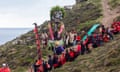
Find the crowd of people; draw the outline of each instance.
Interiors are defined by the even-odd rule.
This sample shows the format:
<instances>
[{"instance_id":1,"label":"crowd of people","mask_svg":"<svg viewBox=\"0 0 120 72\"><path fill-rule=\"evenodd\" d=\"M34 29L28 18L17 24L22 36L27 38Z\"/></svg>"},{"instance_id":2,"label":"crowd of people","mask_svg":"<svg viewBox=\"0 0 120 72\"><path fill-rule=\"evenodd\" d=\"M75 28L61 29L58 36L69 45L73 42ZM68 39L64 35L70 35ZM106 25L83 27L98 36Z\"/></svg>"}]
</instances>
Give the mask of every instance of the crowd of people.
<instances>
[{"instance_id":1,"label":"crowd of people","mask_svg":"<svg viewBox=\"0 0 120 72\"><path fill-rule=\"evenodd\" d=\"M43 60L42 61L38 60L37 59L33 66L34 70L34 72L51 72L53 68L54 69L55 69L62 66L63 65L67 62L70 62L75 60L75 58L76 58L80 55L85 55L83 54L90 53L94 47L95 48L96 48L103 45L105 42L109 42L109 41L114 39L113 35L116 34L118 34L120 31L120 22L114 22L111 27L111 28L103 26L105 25L101 25L97 28L98 29L91 34L93 35L89 35L86 33L87 38L83 41L81 38L80 33L75 31L74 29L69 32L66 32L63 37L62 40L63 38L64 45L61 46L59 43L60 42L55 42L55 46L52 47L52 49L50 48L53 52L53 55L49 55L48 58L48 60L47 61ZM47 41L49 40L45 39L50 37L46 34L45 35L47 36L42 36L47 38L42 39L46 42L43 42L44 45L47 45ZM45 47L47 46L43 46Z\"/></svg>"},{"instance_id":2,"label":"crowd of people","mask_svg":"<svg viewBox=\"0 0 120 72\"><path fill-rule=\"evenodd\" d=\"M56 40L55 45L51 46L52 47L48 49L53 51L53 55L48 55L48 59L46 60L41 60L39 59L34 62L33 66L31 67L34 69L30 71L33 72L31 71L38 72L51 72L52 70L62 66L67 62L69 62L73 61L80 55L82 55L87 54L91 52L93 48L96 48L103 45L105 42L109 42L109 41L114 39L113 35L115 34L119 34L120 32L120 22L114 22L111 26L111 28L107 27L103 26L105 25L101 25L90 35L89 35L86 33L87 38L84 40L81 39L80 33L75 31L75 29L73 29L69 32L67 32L60 38L62 39L64 43L63 45L59 44L59 41L57 41ZM49 35L47 33L43 32L41 35L42 40L43 48L47 48L46 47L48 44ZM10 69L7 64L3 63L2 67L0 68L0 72L11 72Z\"/></svg>"}]
</instances>

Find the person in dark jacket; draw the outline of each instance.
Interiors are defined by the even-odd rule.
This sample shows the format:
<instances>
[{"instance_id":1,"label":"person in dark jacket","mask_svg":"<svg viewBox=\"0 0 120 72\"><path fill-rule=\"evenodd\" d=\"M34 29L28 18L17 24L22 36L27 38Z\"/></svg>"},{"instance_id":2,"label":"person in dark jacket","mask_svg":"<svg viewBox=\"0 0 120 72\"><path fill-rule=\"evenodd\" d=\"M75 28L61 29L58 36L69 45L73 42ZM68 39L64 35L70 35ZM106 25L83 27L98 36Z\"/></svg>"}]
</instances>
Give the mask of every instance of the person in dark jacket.
<instances>
[{"instance_id":1,"label":"person in dark jacket","mask_svg":"<svg viewBox=\"0 0 120 72\"><path fill-rule=\"evenodd\" d=\"M35 64L37 63L37 59L33 65L34 72L38 72L37 71L40 65Z\"/></svg>"},{"instance_id":2,"label":"person in dark jacket","mask_svg":"<svg viewBox=\"0 0 120 72\"><path fill-rule=\"evenodd\" d=\"M81 55L84 55L85 51L85 44L84 46L83 41L79 42L81 43Z\"/></svg>"},{"instance_id":3,"label":"person in dark jacket","mask_svg":"<svg viewBox=\"0 0 120 72\"><path fill-rule=\"evenodd\" d=\"M59 55L64 51L64 48L61 46L57 46L59 47L55 48L56 54Z\"/></svg>"},{"instance_id":4,"label":"person in dark jacket","mask_svg":"<svg viewBox=\"0 0 120 72\"><path fill-rule=\"evenodd\" d=\"M70 50L66 49L65 57L66 61L70 61L70 58L69 51Z\"/></svg>"},{"instance_id":5,"label":"person in dark jacket","mask_svg":"<svg viewBox=\"0 0 120 72\"><path fill-rule=\"evenodd\" d=\"M106 34L105 33L105 27L102 23L101 28L102 26L102 35Z\"/></svg>"},{"instance_id":6,"label":"person in dark jacket","mask_svg":"<svg viewBox=\"0 0 120 72\"><path fill-rule=\"evenodd\" d=\"M51 71L53 67L53 59L51 55L49 55L48 58L48 63L50 66L49 71Z\"/></svg>"},{"instance_id":7,"label":"person in dark jacket","mask_svg":"<svg viewBox=\"0 0 120 72\"><path fill-rule=\"evenodd\" d=\"M53 59L53 67L56 68L58 67L58 55L56 54L54 54Z\"/></svg>"},{"instance_id":8,"label":"person in dark jacket","mask_svg":"<svg viewBox=\"0 0 120 72\"><path fill-rule=\"evenodd\" d=\"M91 51L89 47L89 45L91 41L90 40L90 36L87 36L86 40L85 40L84 44L86 47L86 53L90 53Z\"/></svg>"},{"instance_id":9,"label":"person in dark jacket","mask_svg":"<svg viewBox=\"0 0 120 72\"><path fill-rule=\"evenodd\" d=\"M106 32L109 36L112 41L114 38L112 33L109 27L107 27L106 30Z\"/></svg>"},{"instance_id":10,"label":"person in dark jacket","mask_svg":"<svg viewBox=\"0 0 120 72\"><path fill-rule=\"evenodd\" d=\"M47 61L43 61L43 66L44 72L48 72L50 67L50 66Z\"/></svg>"}]
</instances>

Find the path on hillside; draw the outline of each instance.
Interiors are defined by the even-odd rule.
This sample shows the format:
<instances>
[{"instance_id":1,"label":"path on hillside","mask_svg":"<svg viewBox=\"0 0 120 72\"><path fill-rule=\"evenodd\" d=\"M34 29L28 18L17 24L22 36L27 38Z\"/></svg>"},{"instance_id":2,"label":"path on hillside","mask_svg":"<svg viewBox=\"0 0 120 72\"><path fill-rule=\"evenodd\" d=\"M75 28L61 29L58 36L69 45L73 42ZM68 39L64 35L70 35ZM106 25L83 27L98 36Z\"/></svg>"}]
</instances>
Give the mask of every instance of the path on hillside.
<instances>
[{"instance_id":1,"label":"path on hillside","mask_svg":"<svg viewBox=\"0 0 120 72\"><path fill-rule=\"evenodd\" d=\"M114 19L115 18L118 16L120 16L120 8L119 7L112 10L109 5L109 3L108 5L109 0L101 0L101 2L103 10L103 18L101 22L102 22L102 25L103 23L106 27L110 27L110 26Z\"/></svg>"}]
</instances>

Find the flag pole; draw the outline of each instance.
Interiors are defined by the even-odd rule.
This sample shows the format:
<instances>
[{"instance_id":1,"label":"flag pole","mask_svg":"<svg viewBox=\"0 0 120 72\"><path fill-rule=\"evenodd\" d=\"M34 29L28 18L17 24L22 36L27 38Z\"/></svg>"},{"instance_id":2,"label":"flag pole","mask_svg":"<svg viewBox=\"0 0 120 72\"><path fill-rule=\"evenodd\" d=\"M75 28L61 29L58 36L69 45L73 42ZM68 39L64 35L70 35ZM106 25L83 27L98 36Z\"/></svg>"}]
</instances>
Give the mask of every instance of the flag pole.
<instances>
[{"instance_id":1,"label":"flag pole","mask_svg":"<svg viewBox=\"0 0 120 72\"><path fill-rule=\"evenodd\" d=\"M40 36L39 38L38 30L37 23L33 23L34 27L35 26L34 30L36 43L37 49L38 60L42 60L42 54L40 46Z\"/></svg>"}]
</instances>

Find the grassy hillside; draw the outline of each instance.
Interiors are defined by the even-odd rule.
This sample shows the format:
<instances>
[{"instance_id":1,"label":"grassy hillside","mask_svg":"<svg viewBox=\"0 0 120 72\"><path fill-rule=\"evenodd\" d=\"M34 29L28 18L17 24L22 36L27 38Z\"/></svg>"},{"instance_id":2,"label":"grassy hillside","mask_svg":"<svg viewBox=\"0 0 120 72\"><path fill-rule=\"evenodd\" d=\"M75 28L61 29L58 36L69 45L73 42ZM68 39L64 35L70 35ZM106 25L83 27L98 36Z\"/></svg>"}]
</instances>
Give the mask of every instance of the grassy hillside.
<instances>
[{"instance_id":1,"label":"grassy hillside","mask_svg":"<svg viewBox=\"0 0 120 72\"><path fill-rule=\"evenodd\" d=\"M109 0L109 4L110 4L112 8L116 8L116 7L120 6L120 0Z\"/></svg>"},{"instance_id":2,"label":"grassy hillside","mask_svg":"<svg viewBox=\"0 0 120 72\"><path fill-rule=\"evenodd\" d=\"M77 28L79 32L82 28L83 28L87 26L91 26L93 24L98 23L101 16L102 16L101 11L101 7L100 0L99 1L97 0L91 0L93 1L90 0L80 3L74 5L73 7L74 8L65 12L67 13L65 19L63 20L65 24L67 30L71 29L71 27Z\"/></svg>"},{"instance_id":3,"label":"grassy hillside","mask_svg":"<svg viewBox=\"0 0 120 72\"><path fill-rule=\"evenodd\" d=\"M57 69L53 72L119 72L120 70L120 41L119 43L120 39L120 35L115 36L116 38L112 41L111 41L108 43L107 43L103 46L92 50L92 53L80 56L73 62L69 62L67 63L62 67Z\"/></svg>"},{"instance_id":4,"label":"grassy hillside","mask_svg":"<svg viewBox=\"0 0 120 72\"><path fill-rule=\"evenodd\" d=\"M31 31L27 33L23 35L22 35L11 41L2 46L0 46L0 59L1 57L0 64L7 62L12 70L12 72L25 72L32 63L33 65L33 63L37 57L35 41L34 35L33 31ZM119 39L116 41L112 41L114 42L109 43L103 47L95 49L94 49L92 53L88 55L80 56L77 58L75 62L64 64L66 65L61 68L54 71L57 72L79 72L83 70L83 72L86 72L90 70L90 72L94 72L96 68L96 70L102 70L102 68L105 69L113 67L113 71L115 67L116 68L115 64L116 66L117 64L119 68L119 60L120 60L117 56L116 57L116 51L118 56L118 51L120 51L119 46L119 44L116 45L115 42L116 44L119 40ZM101 0L89 0L87 1L73 5L73 8L69 10L66 10L66 16L63 21L64 21L66 29L67 30L69 30L73 28L73 27L79 31L84 28L87 29L92 25L96 23L100 23L100 20L102 16L101 12L102 14L101 3L100 5ZM42 57L45 58L46 58L47 55L53 53L50 51L46 48L47 49L42 49L42 53L43 53ZM39 28L41 27L41 30L39 30L39 34L42 30L47 30L47 21L45 21ZM115 51L115 53L113 52L112 51L113 55L115 54L116 59L113 57L109 57L109 54L110 52L110 55L112 50ZM111 60L109 62L108 60L108 65L109 65L110 62L110 66L109 66L103 65L103 62L107 63L105 62L109 59ZM116 47L114 49L112 46L114 43ZM109 58L105 57L104 55L106 54ZM15 44L16 41L19 41L19 43ZM102 63L101 61L102 59ZM112 62L112 66L111 64Z\"/></svg>"},{"instance_id":5,"label":"grassy hillside","mask_svg":"<svg viewBox=\"0 0 120 72\"><path fill-rule=\"evenodd\" d=\"M12 72L23 72L27 70L25 69L29 69L27 68L31 66L29 65L32 65L35 60L36 58L37 60L37 54L35 42L34 34L31 30L31 32L26 33L28 34L23 35L20 37L12 41L11 41L0 47L0 55L1 61L0 59L0 64L4 63L8 63L8 64L12 70ZM41 57L45 58L52 52L47 50L49 49L42 49L42 52L43 56ZM16 40L21 40L21 42L17 44L12 43ZM28 37L32 38L28 40L30 41L27 41L28 39Z\"/></svg>"}]
</instances>

